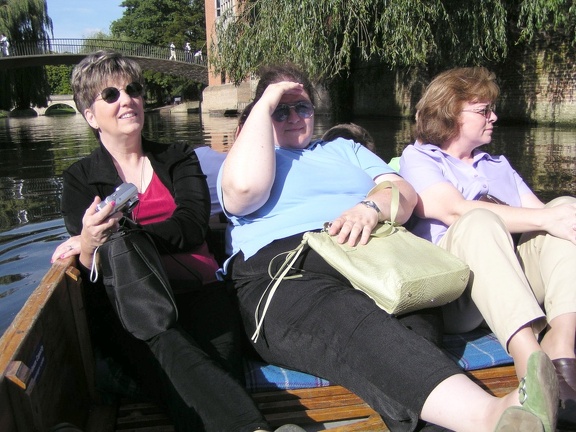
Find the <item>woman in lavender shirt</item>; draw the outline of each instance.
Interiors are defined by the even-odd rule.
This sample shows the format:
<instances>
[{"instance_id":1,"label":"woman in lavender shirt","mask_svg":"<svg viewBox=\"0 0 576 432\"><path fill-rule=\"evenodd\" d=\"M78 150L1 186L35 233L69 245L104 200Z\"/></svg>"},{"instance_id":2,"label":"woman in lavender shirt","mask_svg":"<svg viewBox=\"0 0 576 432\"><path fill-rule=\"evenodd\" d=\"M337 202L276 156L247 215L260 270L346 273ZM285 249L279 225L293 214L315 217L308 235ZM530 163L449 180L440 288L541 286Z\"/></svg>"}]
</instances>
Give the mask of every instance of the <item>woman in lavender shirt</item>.
<instances>
[{"instance_id":1,"label":"woman in lavender shirt","mask_svg":"<svg viewBox=\"0 0 576 432\"><path fill-rule=\"evenodd\" d=\"M445 326L448 332L466 332L486 323L514 359L518 377L525 376L528 357L534 352L542 350L553 360L560 386L560 405L558 425L562 427L576 427L576 361L575 357L576 311L576 199L569 197L558 198L545 205L536 196L503 156L493 156L479 149L482 145L490 143L496 116L493 105L499 94L495 76L483 67L452 69L437 76L427 88L417 106L415 131L416 143L405 148L400 163L400 174L413 185L419 196L413 232L452 252L469 264L473 275L467 291L459 300L444 307ZM519 234L519 240L516 245L511 234Z\"/></svg>"}]
</instances>

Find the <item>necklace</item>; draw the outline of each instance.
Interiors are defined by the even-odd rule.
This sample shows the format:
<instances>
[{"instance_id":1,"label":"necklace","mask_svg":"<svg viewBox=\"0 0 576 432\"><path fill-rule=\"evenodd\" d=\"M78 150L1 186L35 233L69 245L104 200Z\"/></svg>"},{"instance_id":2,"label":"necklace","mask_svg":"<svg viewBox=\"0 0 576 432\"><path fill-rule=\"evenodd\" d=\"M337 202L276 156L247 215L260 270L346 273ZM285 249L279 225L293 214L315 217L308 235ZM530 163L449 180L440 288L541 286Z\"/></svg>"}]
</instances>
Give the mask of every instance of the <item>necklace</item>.
<instances>
[{"instance_id":1,"label":"necklace","mask_svg":"<svg viewBox=\"0 0 576 432\"><path fill-rule=\"evenodd\" d=\"M144 180L146 163L147 159L145 155L141 159L140 180L140 184L139 195L142 195L144 192L144 185L145 181ZM140 207L140 202L138 202L132 212L132 218L134 222L138 222L138 215Z\"/></svg>"},{"instance_id":2,"label":"necklace","mask_svg":"<svg viewBox=\"0 0 576 432\"><path fill-rule=\"evenodd\" d=\"M143 193L144 193L144 177L145 173L146 161L147 159L145 155L144 157L143 155L141 164L142 164L141 170L140 187L140 192Z\"/></svg>"}]
</instances>

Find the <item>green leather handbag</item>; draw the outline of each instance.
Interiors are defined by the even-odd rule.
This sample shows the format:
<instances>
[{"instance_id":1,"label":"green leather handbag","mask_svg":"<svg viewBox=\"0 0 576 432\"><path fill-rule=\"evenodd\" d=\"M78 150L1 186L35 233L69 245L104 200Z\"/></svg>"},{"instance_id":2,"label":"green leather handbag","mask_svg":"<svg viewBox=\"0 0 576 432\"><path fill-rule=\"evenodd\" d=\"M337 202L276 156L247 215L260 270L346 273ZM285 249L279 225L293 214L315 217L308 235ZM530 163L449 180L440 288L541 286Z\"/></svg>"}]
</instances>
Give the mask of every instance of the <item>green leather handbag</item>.
<instances>
[{"instance_id":1,"label":"green leather handbag","mask_svg":"<svg viewBox=\"0 0 576 432\"><path fill-rule=\"evenodd\" d=\"M382 182L373 189L392 188L391 211L391 220L380 224L374 229L367 244L352 247L345 244L339 244L334 236L329 235L326 228L320 232L306 232L300 245L289 253L280 269L272 278L273 286L269 293L263 312L257 320L258 325L252 339L257 338L267 308L276 289L304 248L308 246L317 252L328 263L348 279L353 287L364 292L375 301L377 305L390 314L399 315L426 308L441 306L458 298L466 288L470 273L468 265L451 253L428 241L416 236L395 222L399 204L399 191L392 182Z\"/></svg>"}]
</instances>

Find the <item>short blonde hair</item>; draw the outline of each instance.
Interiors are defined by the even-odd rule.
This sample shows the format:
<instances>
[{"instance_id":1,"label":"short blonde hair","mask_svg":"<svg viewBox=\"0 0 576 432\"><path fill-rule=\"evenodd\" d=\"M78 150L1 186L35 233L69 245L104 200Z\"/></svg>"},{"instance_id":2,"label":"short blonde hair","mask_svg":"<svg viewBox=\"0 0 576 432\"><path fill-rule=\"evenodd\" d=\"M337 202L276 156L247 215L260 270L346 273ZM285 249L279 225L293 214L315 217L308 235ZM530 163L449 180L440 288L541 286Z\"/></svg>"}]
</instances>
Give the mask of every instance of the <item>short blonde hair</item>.
<instances>
[{"instance_id":1,"label":"short blonde hair","mask_svg":"<svg viewBox=\"0 0 576 432\"><path fill-rule=\"evenodd\" d=\"M444 143L458 136L460 132L459 118L464 104L468 102L473 103L481 102L494 103L499 95L499 88L496 82L496 75L483 67L467 67L450 69L436 76L426 88L422 97L416 106L416 122L414 130L415 138L422 143L428 143L440 146Z\"/></svg>"}]
</instances>

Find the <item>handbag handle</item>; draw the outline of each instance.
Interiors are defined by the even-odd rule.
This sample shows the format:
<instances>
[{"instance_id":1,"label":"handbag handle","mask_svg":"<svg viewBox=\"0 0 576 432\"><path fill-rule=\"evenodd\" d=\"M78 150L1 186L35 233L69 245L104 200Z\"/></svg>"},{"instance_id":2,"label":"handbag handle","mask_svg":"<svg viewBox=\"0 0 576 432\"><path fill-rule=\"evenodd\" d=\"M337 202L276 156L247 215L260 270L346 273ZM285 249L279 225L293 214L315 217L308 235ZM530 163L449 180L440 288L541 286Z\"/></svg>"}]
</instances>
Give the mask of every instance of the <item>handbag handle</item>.
<instances>
[{"instance_id":1,"label":"handbag handle","mask_svg":"<svg viewBox=\"0 0 576 432\"><path fill-rule=\"evenodd\" d=\"M400 200L399 195L399 190L397 186L393 182L389 181L384 181L375 185L368 193L366 197L368 198L371 195L381 190L390 188L392 192L390 214L390 223L395 226L396 222L396 218L398 213Z\"/></svg>"}]
</instances>

